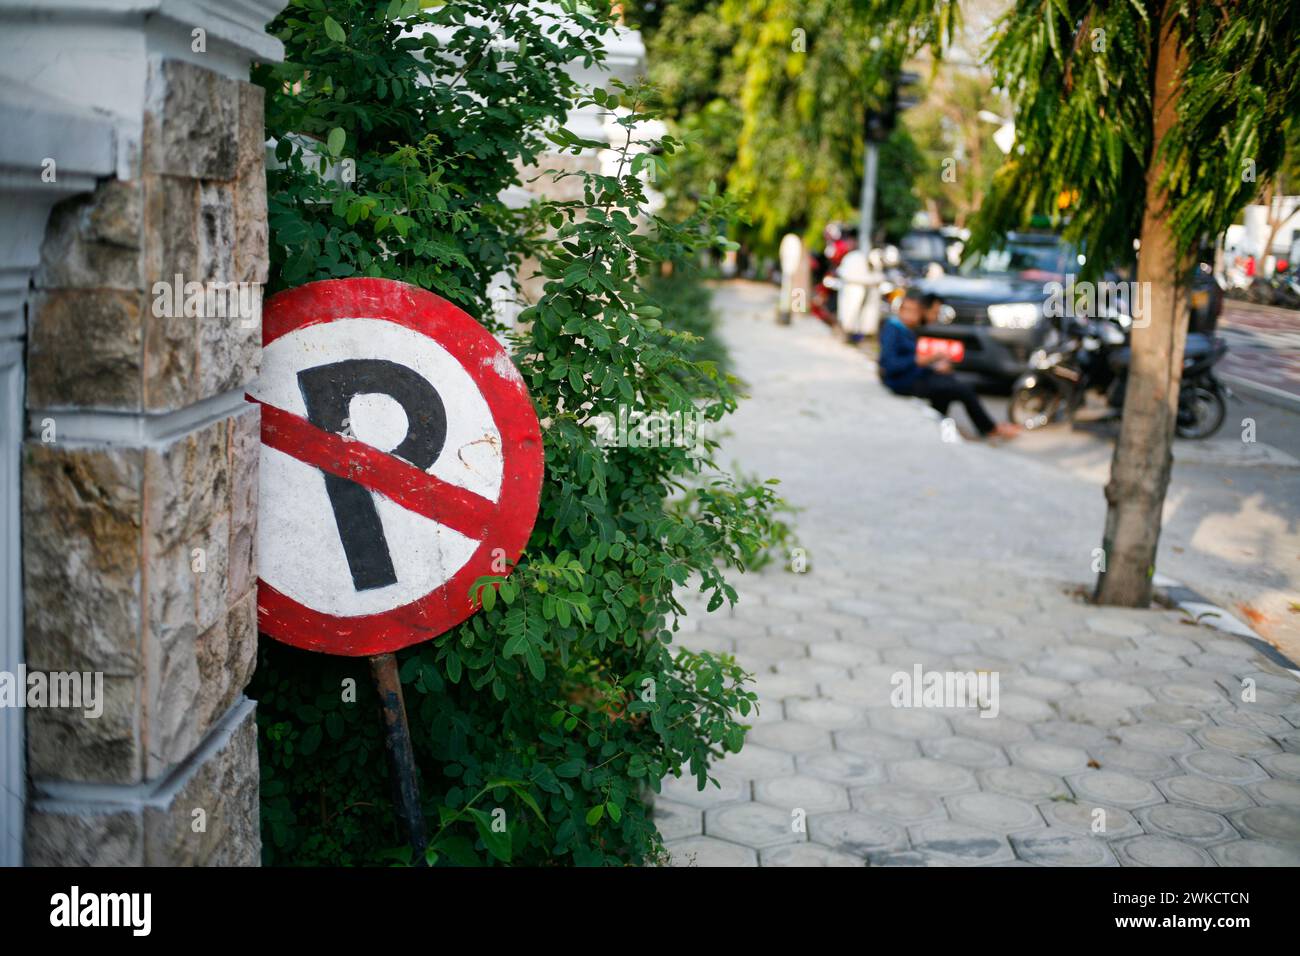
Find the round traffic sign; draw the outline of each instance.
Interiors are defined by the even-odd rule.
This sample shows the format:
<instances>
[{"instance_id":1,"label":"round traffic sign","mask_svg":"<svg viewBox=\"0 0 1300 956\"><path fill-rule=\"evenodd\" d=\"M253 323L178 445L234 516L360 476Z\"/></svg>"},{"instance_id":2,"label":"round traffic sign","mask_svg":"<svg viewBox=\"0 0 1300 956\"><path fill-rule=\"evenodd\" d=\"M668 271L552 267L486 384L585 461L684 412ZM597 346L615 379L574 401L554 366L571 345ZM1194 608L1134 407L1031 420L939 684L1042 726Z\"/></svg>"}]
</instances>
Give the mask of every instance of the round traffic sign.
<instances>
[{"instance_id":1,"label":"round traffic sign","mask_svg":"<svg viewBox=\"0 0 1300 956\"><path fill-rule=\"evenodd\" d=\"M536 517L543 471L541 430L521 376L500 344L466 313L433 293L390 279L341 279L311 283L273 296L264 304L262 369L248 396L261 404L262 436L258 542L260 630L296 647L351 657L390 652L437 636L473 614L469 586L480 576L500 573L522 553Z\"/></svg>"}]
</instances>

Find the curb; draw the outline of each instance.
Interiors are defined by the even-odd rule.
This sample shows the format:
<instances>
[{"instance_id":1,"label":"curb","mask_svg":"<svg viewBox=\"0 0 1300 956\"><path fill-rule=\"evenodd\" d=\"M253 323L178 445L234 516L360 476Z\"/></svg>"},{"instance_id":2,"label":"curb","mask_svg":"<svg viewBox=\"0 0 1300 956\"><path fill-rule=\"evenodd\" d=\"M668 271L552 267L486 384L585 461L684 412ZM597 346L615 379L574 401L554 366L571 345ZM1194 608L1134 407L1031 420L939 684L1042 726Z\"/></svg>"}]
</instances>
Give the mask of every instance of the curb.
<instances>
[{"instance_id":1,"label":"curb","mask_svg":"<svg viewBox=\"0 0 1300 956\"><path fill-rule=\"evenodd\" d=\"M1267 404L1290 411L1300 411L1300 396L1284 390L1235 375L1220 372L1219 377L1235 391L1241 392Z\"/></svg>"},{"instance_id":2,"label":"curb","mask_svg":"<svg viewBox=\"0 0 1300 956\"><path fill-rule=\"evenodd\" d=\"M1244 640L1269 661L1290 672L1293 677L1300 681L1300 665L1290 660L1286 655L1264 640L1246 624L1196 591L1176 580L1157 573L1153 580L1155 601L1167 607L1181 610L1189 615L1198 623Z\"/></svg>"}]
</instances>

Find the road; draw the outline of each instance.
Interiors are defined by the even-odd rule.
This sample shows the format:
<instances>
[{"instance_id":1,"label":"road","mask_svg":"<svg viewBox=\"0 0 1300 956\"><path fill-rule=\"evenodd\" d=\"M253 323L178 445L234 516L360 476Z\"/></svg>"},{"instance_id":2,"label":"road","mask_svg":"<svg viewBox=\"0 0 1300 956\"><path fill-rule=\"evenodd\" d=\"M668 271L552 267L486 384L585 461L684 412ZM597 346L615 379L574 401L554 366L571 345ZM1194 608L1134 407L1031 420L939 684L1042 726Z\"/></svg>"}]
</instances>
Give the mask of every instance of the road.
<instances>
[{"instance_id":1,"label":"road","mask_svg":"<svg viewBox=\"0 0 1300 956\"><path fill-rule=\"evenodd\" d=\"M1218 324L1218 331L1227 341L1231 351L1219 367L1226 375L1293 398L1300 406L1300 312L1273 307L1249 304L1228 299Z\"/></svg>"}]
</instances>

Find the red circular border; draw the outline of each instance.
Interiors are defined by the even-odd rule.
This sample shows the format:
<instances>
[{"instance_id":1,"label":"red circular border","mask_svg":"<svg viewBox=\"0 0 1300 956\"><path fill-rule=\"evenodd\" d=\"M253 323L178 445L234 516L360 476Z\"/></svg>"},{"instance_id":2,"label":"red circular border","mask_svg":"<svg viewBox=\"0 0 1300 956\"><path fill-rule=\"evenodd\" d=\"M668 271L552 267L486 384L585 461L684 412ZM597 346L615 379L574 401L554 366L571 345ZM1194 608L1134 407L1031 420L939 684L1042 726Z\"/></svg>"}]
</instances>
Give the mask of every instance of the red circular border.
<instances>
[{"instance_id":1,"label":"red circular border","mask_svg":"<svg viewBox=\"0 0 1300 956\"><path fill-rule=\"evenodd\" d=\"M438 636L470 617L476 609L467 593L474 580L492 572L493 551L501 547L512 565L525 547L537 515L544 463L540 426L521 376L509 381L492 370L497 359L510 360L498 342L464 311L431 292L394 280L357 278L319 281L275 294L263 308L263 347L297 329L347 318L372 318L390 321L433 339L460 363L485 399L502 439L503 475L495 509L479 545L464 566L438 588L414 602L376 614L344 618L316 611L290 598L259 578L257 602L259 629L275 639L299 648L345 656L364 656L395 651Z\"/></svg>"}]
</instances>

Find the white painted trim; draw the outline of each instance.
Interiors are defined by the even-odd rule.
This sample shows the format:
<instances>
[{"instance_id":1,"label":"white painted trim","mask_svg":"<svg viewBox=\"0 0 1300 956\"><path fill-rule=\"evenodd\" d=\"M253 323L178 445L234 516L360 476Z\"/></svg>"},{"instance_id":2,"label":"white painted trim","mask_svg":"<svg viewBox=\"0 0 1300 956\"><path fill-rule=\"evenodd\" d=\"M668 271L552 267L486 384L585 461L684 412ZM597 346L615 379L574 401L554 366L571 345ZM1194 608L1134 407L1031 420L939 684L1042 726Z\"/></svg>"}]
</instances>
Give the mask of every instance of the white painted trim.
<instances>
[{"instance_id":1,"label":"white painted trim","mask_svg":"<svg viewBox=\"0 0 1300 956\"><path fill-rule=\"evenodd\" d=\"M121 445L136 447L161 448L171 444L177 438L237 413L249 405L242 387L200 401L173 412L161 414L146 414L131 412L46 409L28 409L29 434L40 435L44 429L43 419L54 419L56 440L58 446Z\"/></svg>"},{"instance_id":2,"label":"white painted trim","mask_svg":"<svg viewBox=\"0 0 1300 956\"><path fill-rule=\"evenodd\" d=\"M22 445L23 353L21 342L0 342L0 670L17 673L24 660L23 647L22 591L20 539L20 458ZM23 859L24 806L26 791L25 762L25 712L20 709L0 709L0 866L21 866Z\"/></svg>"}]
</instances>

